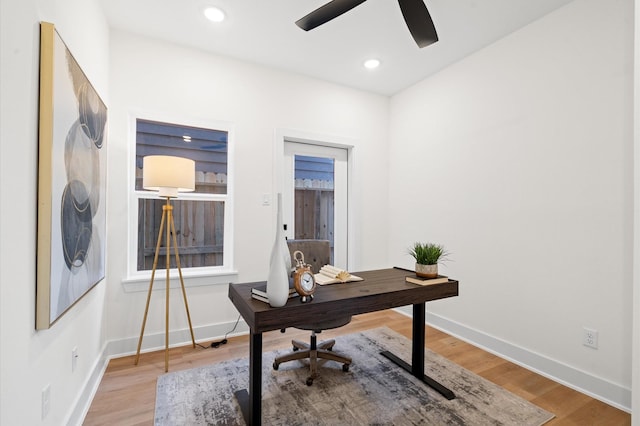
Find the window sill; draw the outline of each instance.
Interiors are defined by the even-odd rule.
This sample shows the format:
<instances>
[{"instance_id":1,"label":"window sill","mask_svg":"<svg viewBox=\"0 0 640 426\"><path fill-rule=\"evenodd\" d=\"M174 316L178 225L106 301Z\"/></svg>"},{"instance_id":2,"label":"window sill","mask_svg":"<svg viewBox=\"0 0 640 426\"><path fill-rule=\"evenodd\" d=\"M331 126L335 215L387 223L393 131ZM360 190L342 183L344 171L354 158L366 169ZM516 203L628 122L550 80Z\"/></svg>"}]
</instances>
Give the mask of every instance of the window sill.
<instances>
[{"instance_id":1,"label":"window sill","mask_svg":"<svg viewBox=\"0 0 640 426\"><path fill-rule=\"evenodd\" d=\"M185 271L184 269L182 273L184 282L185 288L226 284L236 280L238 272L236 270L214 271ZM147 273L125 278L121 281L125 293L148 291L151 277L151 271ZM166 281L166 269L156 270L153 289L156 290L164 290ZM179 275L177 270L170 270L170 288L180 288L180 284Z\"/></svg>"}]
</instances>

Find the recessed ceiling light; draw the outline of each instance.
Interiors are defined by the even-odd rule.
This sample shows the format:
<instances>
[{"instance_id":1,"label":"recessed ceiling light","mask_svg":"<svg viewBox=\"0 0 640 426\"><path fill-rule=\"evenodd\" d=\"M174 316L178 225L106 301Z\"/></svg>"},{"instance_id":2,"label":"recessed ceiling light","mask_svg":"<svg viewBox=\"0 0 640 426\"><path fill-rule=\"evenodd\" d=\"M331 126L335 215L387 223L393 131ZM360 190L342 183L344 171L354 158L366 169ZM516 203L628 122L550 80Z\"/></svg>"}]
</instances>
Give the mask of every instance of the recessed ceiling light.
<instances>
[{"instance_id":1,"label":"recessed ceiling light","mask_svg":"<svg viewBox=\"0 0 640 426\"><path fill-rule=\"evenodd\" d=\"M377 59L370 59L364 62L364 67L368 69L374 69L380 66L380 61Z\"/></svg>"},{"instance_id":2,"label":"recessed ceiling light","mask_svg":"<svg viewBox=\"0 0 640 426\"><path fill-rule=\"evenodd\" d=\"M204 10L204 13L207 18L208 19L213 22L222 22L225 18L225 13L220 9L216 7L209 7Z\"/></svg>"}]
</instances>

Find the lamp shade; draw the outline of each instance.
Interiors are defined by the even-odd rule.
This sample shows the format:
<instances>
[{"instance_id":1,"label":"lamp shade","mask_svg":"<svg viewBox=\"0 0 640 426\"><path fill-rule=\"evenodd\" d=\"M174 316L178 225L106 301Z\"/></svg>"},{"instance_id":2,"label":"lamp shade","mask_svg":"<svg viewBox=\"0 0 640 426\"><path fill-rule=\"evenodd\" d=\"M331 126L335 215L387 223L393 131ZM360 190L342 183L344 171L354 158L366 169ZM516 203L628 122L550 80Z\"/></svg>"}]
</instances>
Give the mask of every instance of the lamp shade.
<instances>
[{"instance_id":1,"label":"lamp shade","mask_svg":"<svg viewBox=\"0 0 640 426\"><path fill-rule=\"evenodd\" d=\"M148 190L157 191L161 197L177 197L178 192L185 192L194 191L195 187L195 162L189 159L180 157L157 155L152 155L143 157L143 188Z\"/></svg>"}]
</instances>

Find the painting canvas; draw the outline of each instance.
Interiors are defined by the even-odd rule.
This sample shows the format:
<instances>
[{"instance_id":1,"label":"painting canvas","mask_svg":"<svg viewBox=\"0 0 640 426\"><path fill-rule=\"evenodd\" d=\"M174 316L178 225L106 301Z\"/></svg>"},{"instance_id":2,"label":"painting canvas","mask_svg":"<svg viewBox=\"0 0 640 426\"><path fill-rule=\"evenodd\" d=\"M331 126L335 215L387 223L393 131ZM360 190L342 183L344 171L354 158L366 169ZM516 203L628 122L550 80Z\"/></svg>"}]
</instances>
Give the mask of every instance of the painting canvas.
<instances>
[{"instance_id":1,"label":"painting canvas","mask_svg":"<svg viewBox=\"0 0 640 426\"><path fill-rule=\"evenodd\" d=\"M106 145L107 109L52 24L43 22L41 28L38 182L38 239L37 260L36 329L48 329L83 296L104 278L105 267L106 189Z\"/></svg>"}]
</instances>

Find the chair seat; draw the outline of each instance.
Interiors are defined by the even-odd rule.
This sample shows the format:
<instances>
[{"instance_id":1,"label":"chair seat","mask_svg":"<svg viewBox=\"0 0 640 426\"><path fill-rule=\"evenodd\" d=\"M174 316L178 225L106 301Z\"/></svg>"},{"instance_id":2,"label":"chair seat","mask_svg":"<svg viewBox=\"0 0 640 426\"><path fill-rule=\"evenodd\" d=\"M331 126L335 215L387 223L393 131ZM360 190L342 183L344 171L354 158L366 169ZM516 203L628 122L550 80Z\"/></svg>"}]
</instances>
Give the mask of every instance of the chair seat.
<instances>
[{"instance_id":1,"label":"chair seat","mask_svg":"<svg viewBox=\"0 0 640 426\"><path fill-rule=\"evenodd\" d=\"M338 328L343 326L351 322L352 316L346 316L348 317L343 317L324 320L316 322L310 324L296 325L295 328L306 330L319 332L323 330Z\"/></svg>"}]
</instances>

